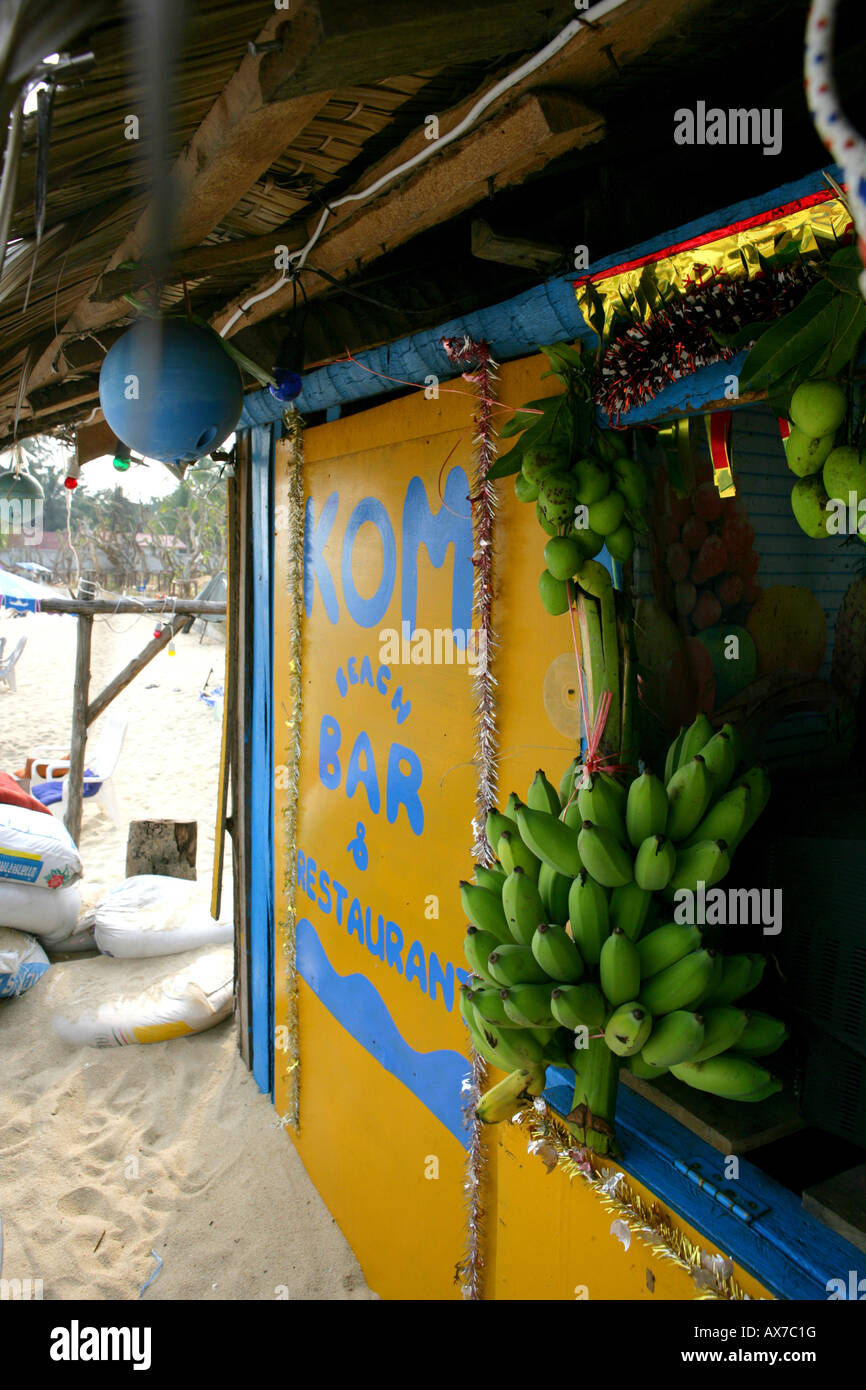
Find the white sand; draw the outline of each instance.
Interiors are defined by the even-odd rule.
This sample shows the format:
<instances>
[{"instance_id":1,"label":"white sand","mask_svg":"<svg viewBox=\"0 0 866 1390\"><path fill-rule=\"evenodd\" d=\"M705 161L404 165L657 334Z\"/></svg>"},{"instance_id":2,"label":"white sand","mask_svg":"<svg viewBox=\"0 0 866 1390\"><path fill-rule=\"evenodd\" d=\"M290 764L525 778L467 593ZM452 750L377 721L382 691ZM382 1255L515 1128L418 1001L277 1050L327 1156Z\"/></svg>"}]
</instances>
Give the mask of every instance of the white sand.
<instances>
[{"instance_id":1,"label":"white sand","mask_svg":"<svg viewBox=\"0 0 866 1390\"><path fill-rule=\"evenodd\" d=\"M238 1054L231 1020L201 1035L156 1044L99 1050L64 1046L51 1029L52 1000L104 990L106 997L124 992L130 972L173 973L192 957L182 955L141 963L91 956L58 963L27 995L0 1001L0 1208L4 1237L3 1278L42 1279L45 1299L134 1299L155 1268L154 1249L165 1264L143 1296L147 1299L370 1299L360 1268L306 1173L268 1098L262 1096ZM115 780L123 818L167 817L198 820L198 894L208 899L221 728L197 694L212 666L212 683L222 684L224 646L214 638L177 637L175 657L162 653L120 698L130 713L130 729ZM0 614L0 631L9 646L25 631L30 639L18 667L18 694L0 694L0 770L15 771L33 743L68 744L76 623L43 615L14 620ZM85 802L81 843L86 904L125 875L126 826L120 833L92 804ZM94 693L145 644L153 620L117 619L94 625ZM231 902L230 862L224 886L224 907Z\"/></svg>"}]
</instances>

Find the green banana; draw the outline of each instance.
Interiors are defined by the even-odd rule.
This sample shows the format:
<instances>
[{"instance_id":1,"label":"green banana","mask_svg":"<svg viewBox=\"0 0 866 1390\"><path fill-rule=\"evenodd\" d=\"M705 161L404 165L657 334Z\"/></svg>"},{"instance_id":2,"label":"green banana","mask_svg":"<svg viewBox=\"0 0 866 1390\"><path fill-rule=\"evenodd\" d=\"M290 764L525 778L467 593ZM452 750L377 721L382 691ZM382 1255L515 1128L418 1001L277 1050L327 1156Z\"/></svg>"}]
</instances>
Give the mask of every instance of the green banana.
<instances>
[{"instance_id":1,"label":"green banana","mask_svg":"<svg viewBox=\"0 0 866 1390\"><path fill-rule=\"evenodd\" d=\"M668 884L668 889L672 893L682 890L695 891L699 883L703 882L707 888L716 884L726 875L730 867L730 860L726 843L722 840L714 841L705 840L679 851L675 870Z\"/></svg>"},{"instance_id":2,"label":"green banana","mask_svg":"<svg viewBox=\"0 0 866 1390\"><path fill-rule=\"evenodd\" d=\"M461 1016L465 1024L471 1028L476 1027L476 1015L474 1010L473 999L475 991L466 983L460 985L458 996L458 1003Z\"/></svg>"},{"instance_id":3,"label":"green banana","mask_svg":"<svg viewBox=\"0 0 866 1390\"><path fill-rule=\"evenodd\" d=\"M515 835L519 833L516 823L496 809L492 809L487 815L485 823L485 834L489 845L495 856L499 858L497 847L501 834L508 830Z\"/></svg>"},{"instance_id":4,"label":"green banana","mask_svg":"<svg viewBox=\"0 0 866 1390\"><path fill-rule=\"evenodd\" d=\"M701 1009L704 1020L704 1037L700 1048L692 1057L683 1060L702 1061L715 1056L735 1046L739 1046L749 1016L741 1009L725 1006Z\"/></svg>"},{"instance_id":5,"label":"green banana","mask_svg":"<svg viewBox=\"0 0 866 1390\"><path fill-rule=\"evenodd\" d=\"M708 808L712 793L712 782L702 758L696 755L683 764L674 774L666 788L669 805L666 833L670 839L679 842L689 836L702 819Z\"/></svg>"},{"instance_id":6,"label":"green banana","mask_svg":"<svg viewBox=\"0 0 866 1390\"><path fill-rule=\"evenodd\" d=\"M549 865L542 863L539 870L538 889L545 912L544 920L563 925L569 920L569 894L572 881L570 877L559 873Z\"/></svg>"},{"instance_id":7,"label":"green banana","mask_svg":"<svg viewBox=\"0 0 866 1390\"><path fill-rule=\"evenodd\" d=\"M697 1000L693 1001L693 1007L703 1006L709 1002L715 990L720 987L724 976L725 958L717 949L713 956L712 971L706 986Z\"/></svg>"},{"instance_id":8,"label":"green banana","mask_svg":"<svg viewBox=\"0 0 866 1390\"><path fill-rule=\"evenodd\" d=\"M524 843L533 854L558 872L572 877L580 871L582 865L577 846L577 840L572 830L550 813L535 811L521 805L517 811L517 824Z\"/></svg>"},{"instance_id":9,"label":"green banana","mask_svg":"<svg viewBox=\"0 0 866 1390\"><path fill-rule=\"evenodd\" d=\"M499 866L495 867L474 864L476 884L481 887L501 895L502 887L507 874Z\"/></svg>"},{"instance_id":10,"label":"green banana","mask_svg":"<svg viewBox=\"0 0 866 1390\"><path fill-rule=\"evenodd\" d=\"M741 1102L753 1103L762 1101L768 1099L773 1095L783 1090L783 1084L780 1079L773 1077L764 1086L760 1087L756 1090L747 1094L738 1096L737 1100Z\"/></svg>"},{"instance_id":11,"label":"green banana","mask_svg":"<svg viewBox=\"0 0 866 1390\"><path fill-rule=\"evenodd\" d=\"M665 833L669 807L665 784L656 776L647 770L632 781L628 791L626 811L626 830L630 842L635 850L650 836Z\"/></svg>"},{"instance_id":12,"label":"green banana","mask_svg":"<svg viewBox=\"0 0 866 1390\"><path fill-rule=\"evenodd\" d=\"M516 1069L485 1093L476 1107L476 1114L481 1123L490 1124L508 1120L521 1108L521 1101L527 1106L533 1097L540 1095L544 1088L545 1080L545 1069L541 1067Z\"/></svg>"},{"instance_id":13,"label":"green banana","mask_svg":"<svg viewBox=\"0 0 866 1390\"><path fill-rule=\"evenodd\" d=\"M634 876L631 856L612 831L584 820L576 843L580 858L592 877L604 887L615 888L630 882Z\"/></svg>"},{"instance_id":14,"label":"green banana","mask_svg":"<svg viewBox=\"0 0 866 1390\"><path fill-rule=\"evenodd\" d=\"M679 849L687 848L705 840L723 840L730 846L736 844L742 836L744 825L748 816L751 794L748 787L744 784L729 791L713 804L697 826L680 844Z\"/></svg>"},{"instance_id":15,"label":"green banana","mask_svg":"<svg viewBox=\"0 0 866 1390\"><path fill-rule=\"evenodd\" d=\"M706 998L707 1005L728 1005L741 998L745 992L751 973L751 962L748 955L742 953L723 957L723 973L720 983L716 984Z\"/></svg>"},{"instance_id":16,"label":"green banana","mask_svg":"<svg viewBox=\"0 0 866 1390\"><path fill-rule=\"evenodd\" d=\"M579 803L578 795L576 792L573 797L563 810L560 817L562 823L575 831L579 830L582 819Z\"/></svg>"},{"instance_id":17,"label":"green banana","mask_svg":"<svg viewBox=\"0 0 866 1390\"><path fill-rule=\"evenodd\" d=\"M638 1053L629 1058L629 1070L636 1076L643 1079L653 1080L663 1076L669 1072L669 1067L652 1067L644 1061L642 1055Z\"/></svg>"},{"instance_id":18,"label":"green banana","mask_svg":"<svg viewBox=\"0 0 866 1390\"><path fill-rule=\"evenodd\" d=\"M505 813L512 821L516 821L516 810L518 806L522 804L516 792L510 792L506 802Z\"/></svg>"},{"instance_id":19,"label":"green banana","mask_svg":"<svg viewBox=\"0 0 866 1390\"><path fill-rule=\"evenodd\" d=\"M758 953L750 953L749 958L751 965L751 970L749 979L741 997L744 997L752 992L760 982L763 976L767 962L766 957Z\"/></svg>"},{"instance_id":20,"label":"green banana","mask_svg":"<svg viewBox=\"0 0 866 1390\"><path fill-rule=\"evenodd\" d=\"M734 786L747 785L751 793L749 811L740 836L741 838L750 830L762 813L768 803L771 791L769 778L763 766L755 765L735 781Z\"/></svg>"},{"instance_id":21,"label":"green banana","mask_svg":"<svg viewBox=\"0 0 866 1390\"><path fill-rule=\"evenodd\" d=\"M624 825L627 804L628 788L612 774L603 771L597 774L606 786L609 794L619 808L621 819Z\"/></svg>"},{"instance_id":22,"label":"green banana","mask_svg":"<svg viewBox=\"0 0 866 1390\"><path fill-rule=\"evenodd\" d=\"M480 1019L476 1028L469 1031L478 1052L494 1065L504 1071L511 1071L517 1068L542 1065L544 1058L544 1047L533 1035L530 1030L523 1028L513 1028L509 1030L500 1030L497 1026L483 1023Z\"/></svg>"},{"instance_id":23,"label":"green banana","mask_svg":"<svg viewBox=\"0 0 866 1390\"><path fill-rule=\"evenodd\" d=\"M614 927L602 947L599 963L599 973L602 992L611 1005L615 1008L629 1000L637 999L640 982L640 960L635 946L620 928Z\"/></svg>"},{"instance_id":24,"label":"green banana","mask_svg":"<svg viewBox=\"0 0 866 1390\"><path fill-rule=\"evenodd\" d=\"M541 898L534 880L517 864L503 882L501 893L503 916L509 935L506 939L528 946L538 925L546 919Z\"/></svg>"},{"instance_id":25,"label":"green banana","mask_svg":"<svg viewBox=\"0 0 866 1390\"><path fill-rule=\"evenodd\" d=\"M653 1027L653 1017L635 1001L631 1001L618 1007L610 1017L605 1028L604 1039L610 1051L621 1057L628 1057L639 1053L649 1038Z\"/></svg>"},{"instance_id":26,"label":"green banana","mask_svg":"<svg viewBox=\"0 0 866 1390\"><path fill-rule=\"evenodd\" d=\"M582 765L580 757L576 756L572 759L561 778L558 791L561 808L565 808L571 797L574 787L575 774Z\"/></svg>"},{"instance_id":27,"label":"green banana","mask_svg":"<svg viewBox=\"0 0 866 1390\"><path fill-rule=\"evenodd\" d=\"M496 949L491 951L487 960L487 971L494 981L504 988L510 988L515 985L525 983L546 983L550 981L546 973L538 964L529 947L516 944L497 945Z\"/></svg>"},{"instance_id":28,"label":"green banana","mask_svg":"<svg viewBox=\"0 0 866 1390\"><path fill-rule=\"evenodd\" d=\"M577 799L581 820L589 821L610 831L622 842L627 841L622 802L622 798L615 789L611 779L597 773L585 778L584 785L578 790Z\"/></svg>"},{"instance_id":29,"label":"green banana","mask_svg":"<svg viewBox=\"0 0 866 1390\"><path fill-rule=\"evenodd\" d=\"M749 1056L765 1056L774 1052L789 1038L788 1030L783 1022L761 1011L749 1011L746 1015L747 1022L736 1043L737 1050Z\"/></svg>"},{"instance_id":30,"label":"green banana","mask_svg":"<svg viewBox=\"0 0 866 1390\"><path fill-rule=\"evenodd\" d=\"M513 940L505 915L501 895L462 880L459 885L461 902L466 917L479 930L490 933L502 942Z\"/></svg>"},{"instance_id":31,"label":"green banana","mask_svg":"<svg viewBox=\"0 0 866 1390\"><path fill-rule=\"evenodd\" d=\"M652 899L651 893L639 885L635 880L612 890L610 897L610 921L615 925L620 927L634 943L638 940L647 919Z\"/></svg>"},{"instance_id":32,"label":"green banana","mask_svg":"<svg viewBox=\"0 0 866 1390\"><path fill-rule=\"evenodd\" d=\"M475 1015L475 1026L479 1027L489 1023L500 1028L509 1028L527 1025L515 1023L506 1011L503 995L508 992L498 987L483 987L475 990L472 996L472 1005Z\"/></svg>"},{"instance_id":33,"label":"green banana","mask_svg":"<svg viewBox=\"0 0 866 1390\"><path fill-rule=\"evenodd\" d=\"M708 741L700 751L712 780L714 799L718 799L724 793L734 774L738 759L737 745L732 737L733 729L730 724L726 724Z\"/></svg>"},{"instance_id":34,"label":"green banana","mask_svg":"<svg viewBox=\"0 0 866 1390\"><path fill-rule=\"evenodd\" d=\"M472 971L489 984L501 987L490 971L488 964L489 955L502 944L499 939L491 933L470 926L467 930L464 940L464 954Z\"/></svg>"},{"instance_id":35,"label":"green banana","mask_svg":"<svg viewBox=\"0 0 866 1390\"><path fill-rule=\"evenodd\" d=\"M502 991L502 1002L507 1017L519 1026L533 1029L544 1028L556 1029L559 1025L557 1020L551 1011L551 1002L552 984L519 984Z\"/></svg>"},{"instance_id":36,"label":"green banana","mask_svg":"<svg viewBox=\"0 0 866 1390\"><path fill-rule=\"evenodd\" d=\"M679 752L678 768L683 766L700 753L713 736L714 731L708 717L703 713L699 713L691 725L685 732Z\"/></svg>"},{"instance_id":37,"label":"green banana","mask_svg":"<svg viewBox=\"0 0 866 1390\"><path fill-rule=\"evenodd\" d=\"M609 908L609 893L586 870L582 870L571 883L568 898L568 917L573 937L583 959L589 965L596 965L599 960L602 946L609 934L610 927Z\"/></svg>"},{"instance_id":38,"label":"green banana","mask_svg":"<svg viewBox=\"0 0 866 1390\"><path fill-rule=\"evenodd\" d=\"M662 834L656 834L645 839L637 850L634 865L634 880L638 886L649 892L658 891L666 887L675 871L677 863L677 852L672 841Z\"/></svg>"},{"instance_id":39,"label":"green banana","mask_svg":"<svg viewBox=\"0 0 866 1390\"><path fill-rule=\"evenodd\" d=\"M703 1044L705 1033L705 1023L701 1014L684 1010L674 1010L655 1022L651 1034L642 1049L641 1056L646 1063L658 1067L669 1067L693 1058Z\"/></svg>"},{"instance_id":40,"label":"green banana","mask_svg":"<svg viewBox=\"0 0 866 1390\"><path fill-rule=\"evenodd\" d=\"M702 931L699 926L670 923L661 926L638 942L637 948L640 961L642 978L646 979L660 972L700 947L702 939Z\"/></svg>"},{"instance_id":41,"label":"green banana","mask_svg":"<svg viewBox=\"0 0 866 1390\"><path fill-rule=\"evenodd\" d=\"M640 1001L655 1017L693 1006L702 995L712 976L715 953L703 948L693 952L641 982L639 996Z\"/></svg>"},{"instance_id":42,"label":"green banana","mask_svg":"<svg viewBox=\"0 0 866 1390\"><path fill-rule=\"evenodd\" d=\"M671 1066L671 1072L680 1080L697 1089L728 1099L739 1099L768 1085L774 1078L766 1069L735 1052L726 1052L701 1062L686 1062Z\"/></svg>"},{"instance_id":43,"label":"green banana","mask_svg":"<svg viewBox=\"0 0 866 1390\"><path fill-rule=\"evenodd\" d=\"M562 926L541 923L537 928L530 943L532 952L537 962L550 978L557 982L566 983L577 983L583 976L584 966L577 946Z\"/></svg>"},{"instance_id":44,"label":"green banana","mask_svg":"<svg viewBox=\"0 0 866 1390\"><path fill-rule=\"evenodd\" d=\"M562 808L557 791L548 780L543 770L537 770L527 793L527 804L532 810L545 811L558 817Z\"/></svg>"},{"instance_id":45,"label":"green banana","mask_svg":"<svg viewBox=\"0 0 866 1390\"><path fill-rule=\"evenodd\" d=\"M499 838L497 849L500 861L507 874L513 872L514 868L519 865L527 876L537 883L540 866L538 859L526 846L516 828L514 832L506 831Z\"/></svg>"},{"instance_id":46,"label":"green banana","mask_svg":"<svg viewBox=\"0 0 866 1390\"><path fill-rule=\"evenodd\" d=\"M669 782L679 766L680 758L680 752L686 732L685 726L681 728L678 734L669 746L665 760L664 777L665 786Z\"/></svg>"},{"instance_id":47,"label":"green banana","mask_svg":"<svg viewBox=\"0 0 866 1390\"><path fill-rule=\"evenodd\" d=\"M590 983L554 987L551 996L551 1011L553 1015L562 1026L572 1030L582 1026L595 1031L603 1026L607 1010L604 999L597 985Z\"/></svg>"}]
</instances>

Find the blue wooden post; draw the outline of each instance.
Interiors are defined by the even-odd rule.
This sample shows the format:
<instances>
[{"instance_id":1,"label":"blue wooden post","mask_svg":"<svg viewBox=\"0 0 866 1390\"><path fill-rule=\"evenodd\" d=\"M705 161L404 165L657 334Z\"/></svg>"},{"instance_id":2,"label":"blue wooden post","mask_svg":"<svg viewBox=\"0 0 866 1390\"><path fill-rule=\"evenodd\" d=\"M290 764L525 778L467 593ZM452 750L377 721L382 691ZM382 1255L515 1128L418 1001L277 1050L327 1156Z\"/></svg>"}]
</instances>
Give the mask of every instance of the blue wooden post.
<instances>
[{"instance_id":1,"label":"blue wooden post","mask_svg":"<svg viewBox=\"0 0 866 1390\"><path fill-rule=\"evenodd\" d=\"M272 1094L274 1026L273 973L274 915L273 884L274 847L273 830L273 610L272 606L273 426L253 428L251 440L252 612L252 707L250 713L250 911L249 916L252 1047L252 1071L260 1090Z\"/></svg>"}]
</instances>

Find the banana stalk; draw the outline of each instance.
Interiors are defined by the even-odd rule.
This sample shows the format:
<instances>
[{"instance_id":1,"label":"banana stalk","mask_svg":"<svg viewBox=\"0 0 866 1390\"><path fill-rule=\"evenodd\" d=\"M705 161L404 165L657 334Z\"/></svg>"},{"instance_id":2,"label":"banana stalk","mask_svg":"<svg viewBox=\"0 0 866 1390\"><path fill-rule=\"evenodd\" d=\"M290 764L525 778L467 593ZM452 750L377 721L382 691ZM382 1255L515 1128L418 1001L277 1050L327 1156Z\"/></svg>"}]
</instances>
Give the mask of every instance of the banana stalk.
<instances>
[{"instance_id":1,"label":"banana stalk","mask_svg":"<svg viewBox=\"0 0 866 1390\"><path fill-rule=\"evenodd\" d=\"M615 1117L618 1074L621 1059L610 1051L603 1036L596 1038L590 1037L587 1048L581 1052L581 1071L575 1074L576 1081L572 1109L566 1120L569 1130L578 1143L601 1155L619 1155L615 1134Z\"/></svg>"},{"instance_id":2,"label":"banana stalk","mask_svg":"<svg viewBox=\"0 0 866 1390\"><path fill-rule=\"evenodd\" d=\"M624 595L617 593L617 622L620 641L622 679L621 748L623 764L636 764L638 757L636 725L637 713L637 665L633 626L628 609L628 602Z\"/></svg>"},{"instance_id":3,"label":"banana stalk","mask_svg":"<svg viewBox=\"0 0 866 1390\"><path fill-rule=\"evenodd\" d=\"M596 601L579 589L576 592L576 602L588 715L592 719L601 689L601 682L603 675L603 660L602 637L599 610ZM584 731L588 739L589 729Z\"/></svg>"},{"instance_id":4,"label":"banana stalk","mask_svg":"<svg viewBox=\"0 0 866 1390\"><path fill-rule=\"evenodd\" d=\"M618 753L619 749L615 747L620 737L621 704L619 640L614 593L610 576L605 568L597 562L587 559L577 576L577 582L584 591L598 600L600 612L600 645L597 649L600 653L594 700L590 712L594 716L598 697L607 689L612 696L600 750L606 753Z\"/></svg>"}]
</instances>

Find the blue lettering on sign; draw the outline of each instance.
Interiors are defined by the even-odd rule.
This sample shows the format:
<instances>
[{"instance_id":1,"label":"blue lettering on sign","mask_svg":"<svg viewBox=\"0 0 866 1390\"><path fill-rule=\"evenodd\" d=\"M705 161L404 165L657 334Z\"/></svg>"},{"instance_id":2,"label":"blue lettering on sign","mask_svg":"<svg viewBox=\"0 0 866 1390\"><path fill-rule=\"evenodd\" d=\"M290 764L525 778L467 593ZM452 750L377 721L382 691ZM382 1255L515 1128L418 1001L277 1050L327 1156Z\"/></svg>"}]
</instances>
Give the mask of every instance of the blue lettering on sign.
<instances>
[{"instance_id":1,"label":"blue lettering on sign","mask_svg":"<svg viewBox=\"0 0 866 1390\"><path fill-rule=\"evenodd\" d=\"M346 796L352 798L359 784L363 785L372 813L378 813L380 809L380 795L376 775L374 755L369 737L363 730L356 740L347 770L346 781Z\"/></svg>"},{"instance_id":2,"label":"blue lettering on sign","mask_svg":"<svg viewBox=\"0 0 866 1390\"><path fill-rule=\"evenodd\" d=\"M352 512L346 529L342 552L341 574L344 597L349 614L359 626L369 628L380 623L390 603L396 578L396 548L393 529L385 508L376 498L368 497L359 502ZM383 551L383 569L381 581L375 595L365 600L358 594L353 575L354 546L359 529L366 521L375 526L381 539Z\"/></svg>"},{"instance_id":3,"label":"blue lettering on sign","mask_svg":"<svg viewBox=\"0 0 866 1390\"><path fill-rule=\"evenodd\" d=\"M306 616L310 616L313 608L315 580L318 583L326 613L331 623L336 625L339 618L339 607L335 588L332 577L324 558L324 547L329 537L338 508L339 494L334 491L327 500L317 523L314 519L314 509L312 497L307 499L305 514L304 573L304 600Z\"/></svg>"},{"instance_id":4,"label":"blue lettering on sign","mask_svg":"<svg viewBox=\"0 0 866 1390\"><path fill-rule=\"evenodd\" d=\"M440 509L434 515L421 477L414 477L408 485L402 514L401 619L409 624L410 636L414 631L418 602L418 551L423 544L434 567L441 568L453 545L452 624L455 646L465 648L467 630L471 629L474 572L472 562L474 543L468 494L470 489L465 470L455 466L448 476ZM352 511L343 539L340 570L344 600L350 617L362 628L372 628L381 621L390 604L396 579L396 547L393 527L384 505L374 497L363 498ZM339 493L335 491L328 497L317 520L312 497L305 502L304 601L307 617L312 614L317 584L329 622L338 624L339 606L334 578L324 555L338 511ZM378 589L370 599L361 598L355 582L354 558L358 533L365 521L377 527L383 550L383 573Z\"/></svg>"},{"instance_id":5,"label":"blue lettering on sign","mask_svg":"<svg viewBox=\"0 0 866 1390\"><path fill-rule=\"evenodd\" d=\"M472 560L474 546L471 514L468 500L469 484L463 468L453 468L447 479L442 507L435 517L429 508L425 486L420 478L414 477L409 484L404 505L402 525L402 621L409 623L410 636L414 633L418 592L418 550L423 543L433 564L437 569L443 565L449 545L454 547L451 624L455 646L465 648L466 630L472 626L472 599L474 574Z\"/></svg>"},{"instance_id":6,"label":"blue lettering on sign","mask_svg":"<svg viewBox=\"0 0 866 1390\"><path fill-rule=\"evenodd\" d=\"M369 953L384 962L408 983L417 983L418 988L434 1002L440 998L448 1014L454 1010L456 982L466 983L468 977L467 970L448 961L443 966L433 949L426 952L421 940L414 939L406 952L404 969L404 933L398 925L377 911L375 931L373 927L373 911L370 905L362 905L358 898L352 898L345 923L347 934L356 937ZM317 905L324 915L334 914L339 924L343 924L342 904L347 896L347 890L323 868L318 873L320 887L329 884L334 890L334 903L329 891L324 901L320 896ZM297 851L297 882L302 887L310 887L310 871L316 869L316 861Z\"/></svg>"},{"instance_id":7,"label":"blue lettering on sign","mask_svg":"<svg viewBox=\"0 0 866 1390\"><path fill-rule=\"evenodd\" d=\"M386 817L389 824L394 824L397 820L401 806L405 808L410 827L418 837L423 833L424 813L419 791L423 778L423 769L418 755L411 748L395 743L389 749L386 773ZM346 777L346 796L352 798L359 784L364 786L372 813L378 814L381 808L381 795L374 753L369 735L363 729L356 738L349 760ZM332 716L324 715L321 720L318 758L320 782L329 790L339 790L342 778L342 769L338 755L342 738L340 726ZM307 891L311 892L309 880L310 872L315 873L315 863L307 867L308 876Z\"/></svg>"}]
</instances>

